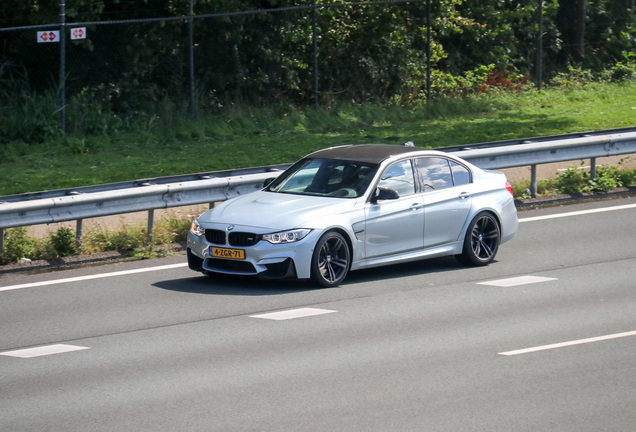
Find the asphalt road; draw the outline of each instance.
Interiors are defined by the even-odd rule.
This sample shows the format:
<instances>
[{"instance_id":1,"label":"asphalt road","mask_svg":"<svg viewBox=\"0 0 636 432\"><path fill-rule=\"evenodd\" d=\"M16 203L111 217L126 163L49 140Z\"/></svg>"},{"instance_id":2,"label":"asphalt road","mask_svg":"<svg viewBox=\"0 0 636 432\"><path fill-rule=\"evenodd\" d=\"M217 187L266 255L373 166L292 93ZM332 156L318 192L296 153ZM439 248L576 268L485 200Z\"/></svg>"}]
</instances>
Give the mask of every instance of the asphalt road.
<instances>
[{"instance_id":1,"label":"asphalt road","mask_svg":"<svg viewBox=\"0 0 636 432\"><path fill-rule=\"evenodd\" d=\"M485 268L466 268L446 258L351 273L341 288L317 290L298 282L268 282L233 278L209 279L188 271L183 256L31 275L0 276L0 431L546 431L634 431L636 414L636 198L521 212L520 235L501 247L496 262ZM584 213L554 218L577 210ZM609 207L614 211L588 212Z\"/></svg>"}]
</instances>

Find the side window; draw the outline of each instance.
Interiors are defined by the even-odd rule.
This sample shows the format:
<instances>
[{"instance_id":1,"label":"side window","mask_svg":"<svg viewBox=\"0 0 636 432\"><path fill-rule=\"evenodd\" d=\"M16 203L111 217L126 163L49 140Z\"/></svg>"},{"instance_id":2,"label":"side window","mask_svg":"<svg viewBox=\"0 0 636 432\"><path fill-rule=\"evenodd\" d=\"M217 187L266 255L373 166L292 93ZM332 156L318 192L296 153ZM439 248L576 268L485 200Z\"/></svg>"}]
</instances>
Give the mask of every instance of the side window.
<instances>
[{"instance_id":1,"label":"side window","mask_svg":"<svg viewBox=\"0 0 636 432\"><path fill-rule=\"evenodd\" d=\"M392 165L384 172L378 185L378 186L392 189L398 192L400 197L412 194L415 192L415 184L413 171L411 161L409 160L405 160Z\"/></svg>"},{"instance_id":2,"label":"side window","mask_svg":"<svg viewBox=\"0 0 636 432\"><path fill-rule=\"evenodd\" d=\"M443 189L453 186L453 178L448 160L444 158L433 157L417 158L417 166L422 182L424 192Z\"/></svg>"},{"instance_id":3,"label":"side window","mask_svg":"<svg viewBox=\"0 0 636 432\"><path fill-rule=\"evenodd\" d=\"M471 178L469 170L465 167L455 162L451 161L450 163L454 182L455 187L456 186L468 184L471 182Z\"/></svg>"}]
</instances>

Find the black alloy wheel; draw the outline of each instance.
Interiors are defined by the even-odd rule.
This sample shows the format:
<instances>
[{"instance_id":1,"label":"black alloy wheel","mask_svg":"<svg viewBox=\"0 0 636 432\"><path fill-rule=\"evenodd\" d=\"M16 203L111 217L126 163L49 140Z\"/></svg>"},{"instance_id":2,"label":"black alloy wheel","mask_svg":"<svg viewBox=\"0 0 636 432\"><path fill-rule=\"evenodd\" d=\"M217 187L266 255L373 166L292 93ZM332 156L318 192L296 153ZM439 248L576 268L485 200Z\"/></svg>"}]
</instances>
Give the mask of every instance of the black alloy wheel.
<instances>
[{"instance_id":1,"label":"black alloy wheel","mask_svg":"<svg viewBox=\"0 0 636 432\"><path fill-rule=\"evenodd\" d=\"M491 213L483 212L477 215L470 223L464 242L462 255L456 256L462 263L478 266L483 266L488 264L495 258L500 242L500 228L497 220Z\"/></svg>"},{"instance_id":2,"label":"black alloy wheel","mask_svg":"<svg viewBox=\"0 0 636 432\"><path fill-rule=\"evenodd\" d=\"M317 283L323 287L334 287L340 284L345 278L349 270L351 262L351 253L347 242L341 234L332 230L323 235L317 243L313 253L311 269L312 279Z\"/></svg>"}]
</instances>

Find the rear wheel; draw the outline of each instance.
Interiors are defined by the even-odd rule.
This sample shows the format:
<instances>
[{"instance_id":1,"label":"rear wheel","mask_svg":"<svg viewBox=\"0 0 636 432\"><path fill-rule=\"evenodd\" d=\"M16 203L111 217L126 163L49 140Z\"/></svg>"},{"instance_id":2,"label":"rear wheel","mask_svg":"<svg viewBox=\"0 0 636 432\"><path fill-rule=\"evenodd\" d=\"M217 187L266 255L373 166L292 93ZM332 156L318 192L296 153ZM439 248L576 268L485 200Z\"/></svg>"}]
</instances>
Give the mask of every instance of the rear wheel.
<instances>
[{"instance_id":1,"label":"rear wheel","mask_svg":"<svg viewBox=\"0 0 636 432\"><path fill-rule=\"evenodd\" d=\"M500 228L495 216L487 212L481 212L471 222L468 228L464 242L462 254L457 256L458 260L463 263L476 266L483 266L488 264L495 258L500 241Z\"/></svg>"},{"instance_id":2,"label":"rear wheel","mask_svg":"<svg viewBox=\"0 0 636 432\"><path fill-rule=\"evenodd\" d=\"M317 243L313 253L311 268L311 272L312 278L315 282L324 287L333 287L339 285L345 278L349 270L351 259L351 253L347 242L342 235L335 231L331 231L324 234Z\"/></svg>"}]
</instances>

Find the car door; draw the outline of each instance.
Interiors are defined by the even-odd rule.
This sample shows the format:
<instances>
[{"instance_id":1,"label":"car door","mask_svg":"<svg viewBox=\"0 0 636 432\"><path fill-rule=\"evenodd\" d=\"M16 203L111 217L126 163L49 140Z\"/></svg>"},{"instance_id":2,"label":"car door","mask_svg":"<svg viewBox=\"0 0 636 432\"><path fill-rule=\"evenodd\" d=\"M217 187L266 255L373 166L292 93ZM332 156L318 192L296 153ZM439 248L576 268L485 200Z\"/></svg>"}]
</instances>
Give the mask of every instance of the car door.
<instances>
[{"instance_id":1,"label":"car door","mask_svg":"<svg viewBox=\"0 0 636 432\"><path fill-rule=\"evenodd\" d=\"M381 200L374 203L369 203L366 209L365 252L367 258L375 258L423 248L424 224L424 208L421 194L416 192L416 181L411 160L404 160L389 166L382 175L377 187L388 188L394 190L399 193L399 199Z\"/></svg>"},{"instance_id":2,"label":"car door","mask_svg":"<svg viewBox=\"0 0 636 432\"><path fill-rule=\"evenodd\" d=\"M442 157L425 157L416 159L417 170L422 186L425 209L424 234L424 247L429 248L458 241L462 229L470 212L472 202L471 195L472 187L470 170L463 165Z\"/></svg>"}]
</instances>

